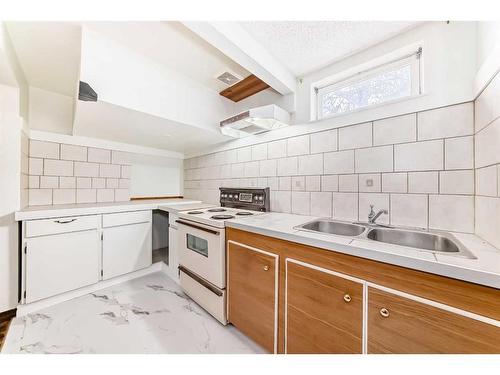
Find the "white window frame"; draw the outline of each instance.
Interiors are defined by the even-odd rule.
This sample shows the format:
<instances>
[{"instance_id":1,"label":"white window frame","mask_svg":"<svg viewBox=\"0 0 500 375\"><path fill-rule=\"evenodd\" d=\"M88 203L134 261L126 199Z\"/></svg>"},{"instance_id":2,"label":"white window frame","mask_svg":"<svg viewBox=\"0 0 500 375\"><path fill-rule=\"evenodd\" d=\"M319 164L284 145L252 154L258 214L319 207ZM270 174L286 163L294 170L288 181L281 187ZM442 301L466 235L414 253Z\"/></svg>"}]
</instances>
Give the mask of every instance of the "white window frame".
<instances>
[{"instance_id":1,"label":"white window frame","mask_svg":"<svg viewBox=\"0 0 500 375\"><path fill-rule=\"evenodd\" d=\"M400 57L391 61L360 71L345 78L314 88L316 96L316 119L318 120L350 114L360 111L401 101L410 99L416 96L421 95L423 91L422 86L422 48L420 47L414 52ZM395 70L406 66L411 66L411 90L410 95L403 97L390 100L384 102L366 106L349 111L323 116L321 107L323 96L329 93L350 85L354 83L366 80L378 75L383 72Z\"/></svg>"}]
</instances>

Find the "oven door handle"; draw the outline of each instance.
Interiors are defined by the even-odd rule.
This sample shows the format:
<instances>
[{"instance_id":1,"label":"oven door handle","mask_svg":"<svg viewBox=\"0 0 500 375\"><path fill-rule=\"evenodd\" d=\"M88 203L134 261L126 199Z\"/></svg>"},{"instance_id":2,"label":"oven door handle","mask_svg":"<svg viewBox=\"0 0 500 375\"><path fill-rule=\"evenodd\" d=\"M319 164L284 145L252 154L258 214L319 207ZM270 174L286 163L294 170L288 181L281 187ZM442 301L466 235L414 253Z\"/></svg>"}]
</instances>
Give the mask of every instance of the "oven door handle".
<instances>
[{"instance_id":1,"label":"oven door handle","mask_svg":"<svg viewBox=\"0 0 500 375\"><path fill-rule=\"evenodd\" d=\"M209 229L187 222L179 220L174 221L179 224L187 226L203 231L216 235L217 235L221 234L217 231Z\"/></svg>"},{"instance_id":2,"label":"oven door handle","mask_svg":"<svg viewBox=\"0 0 500 375\"><path fill-rule=\"evenodd\" d=\"M178 268L179 272L183 272L184 273L213 293L217 295L219 297L223 296L223 292L221 291L216 287L211 284L207 281L202 278L189 270L181 265L179 265Z\"/></svg>"}]
</instances>

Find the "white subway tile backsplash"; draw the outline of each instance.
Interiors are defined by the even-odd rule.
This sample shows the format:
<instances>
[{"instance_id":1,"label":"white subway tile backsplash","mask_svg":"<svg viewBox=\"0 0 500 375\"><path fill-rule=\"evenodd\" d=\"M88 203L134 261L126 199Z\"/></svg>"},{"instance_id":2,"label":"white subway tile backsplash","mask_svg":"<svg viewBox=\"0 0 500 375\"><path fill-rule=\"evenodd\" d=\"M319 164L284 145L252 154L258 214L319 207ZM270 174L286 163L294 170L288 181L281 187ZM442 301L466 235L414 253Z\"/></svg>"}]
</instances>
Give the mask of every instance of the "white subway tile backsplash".
<instances>
[{"instance_id":1,"label":"white subway tile backsplash","mask_svg":"<svg viewBox=\"0 0 500 375\"><path fill-rule=\"evenodd\" d=\"M259 161L252 161L254 162L249 162L245 163L244 170L244 177L258 177L260 172L259 171Z\"/></svg>"},{"instance_id":2,"label":"white subway tile backsplash","mask_svg":"<svg viewBox=\"0 0 500 375\"><path fill-rule=\"evenodd\" d=\"M239 163L237 164L232 164L231 171L231 178L241 178L245 176L245 163Z\"/></svg>"},{"instance_id":3,"label":"white subway tile backsplash","mask_svg":"<svg viewBox=\"0 0 500 375\"><path fill-rule=\"evenodd\" d=\"M476 214L475 230L476 234L485 239L493 245L500 249L500 199L491 197L477 196L475 198L475 216Z\"/></svg>"},{"instance_id":4,"label":"white subway tile backsplash","mask_svg":"<svg viewBox=\"0 0 500 375\"><path fill-rule=\"evenodd\" d=\"M29 161L29 174L32 175L42 175L43 173L43 165L44 159L36 158L31 158L30 156Z\"/></svg>"},{"instance_id":5,"label":"white subway tile backsplash","mask_svg":"<svg viewBox=\"0 0 500 375\"><path fill-rule=\"evenodd\" d=\"M310 150L312 154L319 153L329 152L337 150L338 138L338 132L337 128L332 130L316 133L310 134L311 150Z\"/></svg>"},{"instance_id":6,"label":"white subway tile backsplash","mask_svg":"<svg viewBox=\"0 0 500 375\"><path fill-rule=\"evenodd\" d=\"M120 179L119 182L119 188L122 189L130 189L130 179ZM218 186L217 187L218 189L221 185L220 182L217 182ZM262 185L263 186L265 187L266 186Z\"/></svg>"},{"instance_id":7,"label":"white subway tile backsplash","mask_svg":"<svg viewBox=\"0 0 500 375\"><path fill-rule=\"evenodd\" d=\"M311 191L309 192L316 191L321 191L321 180L320 176L306 176L306 191Z\"/></svg>"},{"instance_id":8,"label":"white subway tile backsplash","mask_svg":"<svg viewBox=\"0 0 500 375\"><path fill-rule=\"evenodd\" d=\"M50 205L52 204L52 189L28 189L28 201L29 206Z\"/></svg>"},{"instance_id":9,"label":"white subway tile backsplash","mask_svg":"<svg viewBox=\"0 0 500 375\"><path fill-rule=\"evenodd\" d=\"M295 156L309 154L310 152L310 140L309 135L302 135L304 136L293 137L287 139L287 156Z\"/></svg>"},{"instance_id":10,"label":"white subway tile backsplash","mask_svg":"<svg viewBox=\"0 0 500 375\"><path fill-rule=\"evenodd\" d=\"M92 179L89 177L77 177L76 180L76 187L79 189L89 189L93 187L92 184Z\"/></svg>"},{"instance_id":11,"label":"white subway tile backsplash","mask_svg":"<svg viewBox=\"0 0 500 375\"><path fill-rule=\"evenodd\" d=\"M243 148L237 149L237 155L236 153L238 163L251 161L252 159L252 152L251 147L245 147Z\"/></svg>"},{"instance_id":12,"label":"white subway tile backsplash","mask_svg":"<svg viewBox=\"0 0 500 375\"><path fill-rule=\"evenodd\" d=\"M29 176L28 184L28 188L32 189L36 189L40 188L40 176Z\"/></svg>"},{"instance_id":13,"label":"white subway tile backsplash","mask_svg":"<svg viewBox=\"0 0 500 375\"><path fill-rule=\"evenodd\" d=\"M116 189L114 190L115 196L115 200L116 202L125 201L129 201L130 199L130 193L129 189ZM218 190L214 190L214 193L213 193L216 197L215 201L212 199L206 199L210 202L212 202L217 203L218 195Z\"/></svg>"},{"instance_id":14,"label":"white subway tile backsplash","mask_svg":"<svg viewBox=\"0 0 500 375\"><path fill-rule=\"evenodd\" d=\"M394 145L395 171L413 171L436 170L442 170L444 165L443 144L443 140L436 140L432 141L418 142L413 143Z\"/></svg>"},{"instance_id":15,"label":"white subway tile backsplash","mask_svg":"<svg viewBox=\"0 0 500 375\"><path fill-rule=\"evenodd\" d=\"M271 210L274 211L279 212L290 213L291 211L291 191L274 191L276 192L271 192Z\"/></svg>"},{"instance_id":16,"label":"white subway tile backsplash","mask_svg":"<svg viewBox=\"0 0 500 375\"><path fill-rule=\"evenodd\" d=\"M76 203L96 203L96 189L77 189L76 192Z\"/></svg>"},{"instance_id":17,"label":"white subway tile backsplash","mask_svg":"<svg viewBox=\"0 0 500 375\"><path fill-rule=\"evenodd\" d=\"M306 189L305 181L305 177L303 176L295 176L291 178L291 190L294 191L305 191Z\"/></svg>"},{"instance_id":18,"label":"white subway tile backsplash","mask_svg":"<svg viewBox=\"0 0 500 375\"><path fill-rule=\"evenodd\" d=\"M129 166L122 165L121 168L121 178L131 178L132 172L132 168L133 167Z\"/></svg>"},{"instance_id":19,"label":"white subway tile backsplash","mask_svg":"<svg viewBox=\"0 0 500 375\"><path fill-rule=\"evenodd\" d=\"M121 168L119 165L109 164L99 164L99 177L121 178Z\"/></svg>"},{"instance_id":20,"label":"white subway tile backsplash","mask_svg":"<svg viewBox=\"0 0 500 375\"><path fill-rule=\"evenodd\" d=\"M290 157L286 158L278 159L278 176L286 176L297 175L298 169L298 158L296 157Z\"/></svg>"},{"instance_id":21,"label":"white subway tile backsplash","mask_svg":"<svg viewBox=\"0 0 500 375\"><path fill-rule=\"evenodd\" d=\"M67 177L61 176L63 177L59 177L59 187L62 189L75 189L76 187L76 178L74 177Z\"/></svg>"},{"instance_id":22,"label":"white subway tile backsplash","mask_svg":"<svg viewBox=\"0 0 500 375\"><path fill-rule=\"evenodd\" d=\"M412 172L408 174L408 189L409 193L438 193L438 172Z\"/></svg>"},{"instance_id":23,"label":"white subway tile backsplash","mask_svg":"<svg viewBox=\"0 0 500 375\"><path fill-rule=\"evenodd\" d=\"M273 141L274 142L269 142L268 147L268 158L270 159L286 157L287 155L287 150L286 152L287 145L287 141L288 140L284 139L283 140Z\"/></svg>"},{"instance_id":24,"label":"white subway tile backsplash","mask_svg":"<svg viewBox=\"0 0 500 375\"><path fill-rule=\"evenodd\" d=\"M59 186L59 177L53 176L40 176L40 188L45 189L57 189Z\"/></svg>"},{"instance_id":25,"label":"white subway tile backsplash","mask_svg":"<svg viewBox=\"0 0 500 375\"><path fill-rule=\"evenodd\" d=\"M403 116L399 116L376 121L373 124L373 132L374 146L381 145L385 145L410 142L416 141L416 113Z\"/></svg>"},{"instance_id":26,"label":"white subway tile backsplash","mask_svg":"<svg viewBox=\"0 0 500 375\"><path fill-rule=\"evenodd\" d=\"M268 157L267 152L268 154L267 147L268 147L267 143L262 143L264 144L260 144L252 146L251 150L252 160L256 161L257 160L266 160Z\"/></svg>"},{"instance_id":27,"label":"white subway tile backsplash","mask_svg":"<svg viewBox=\"0 0 500 375\"><path fill-rule=\"evenodd\" d=\"M439 172L439 182L440 194L457 194L474 195L474 170L458 170L456 171L443 171Z\"/></svg>"},{"instance_id":28,"label":"white subway tile backsplash","mask_svg":"<svg viewBox=\"0 0 500 375\"><path fill-rule=\"evenodd\" d=\"M322 175L321 178L321 190L324 191L329 191L331 192L338 191L339 185L339 180L338 175Z\"/></svg>"},{"instance_id":29,"label":"white subway tile backsplash","mask_svg":"<svg viewBox=\"0 0 500 375\"><path fill-rule=\"evenodd\" d=\"M498 117L500 117L500 76L498 73L496 76L483 91L479 97L475 100L475 131L477 132L485 127Z\"/></svg>"},{"instance_id":30,"label":"white subway tile backsplash","mask_svg":"<svg viewBox=\"0 0 500 375\"><path fill-rule=\"evenodd\" d=\"M446 139L445 142L445 169L449 170L454 169L472 169L474 166L474 143L472 135L467 137L462 137Z\"/></svg>"},{"instance_id":31,"label":"white subway tile backsplash","mask_svg":"<svg viewBox=\"0 0 500 375\"><path fill-rule=\"evenodd\" d=\"M106 188L109 189L115 189L119 188L119 179L117 178L107 178L106 181Z\"/></svg>"},{"instance_id":32,"label":"white subway tile backsplash","mask_svg":"<svg viewBox=\"0 0 500 375\"><path fill-rule=\"evenodd\" d=\"M362 192L381 192L381 175L379 174L360 174L359 177L359 191Z\"/></svg>"},{"instance_id":33,"label":"white subway tile backsplash","mask_svg":"<svg viewBox=\"0 0 500 375\"><path fill-rule=\"evenodd\" d=\"M291 212L295 214L304 215L310 215L310 194L312 193L307 192L303 192L293 191L292 194L292 204L291 208L292 208Z\"/></svg>"},{"instance_id":34,"label":"white subway tile backsplash","mask_svg":"<svg viewBox=\"0 0 500 375\"><path fill-rule=\"evenodd\" d=\"M345 151L341 151L329 153L324 153L324 174L337 174L354 173L354 150L347 150Z\"/></svg>"},{"instance_id":35,"label":"white subway tile backsplash","mask_svg":"<svg viewBox=\"0 0 500 375\"><path fill-rule=\"evenodd\" d=\"M115 198L114 194L115 190L111 189L99 189L98 188L96 198L97 196L97 202L113 202Z\"/></svg>"},{"instance_id":36,"label":"white subway tile backsplash","mask_svg":"<svg viewBox=\"0 0 500 375\"><path fill-rule=\"evenodd\" d=\"M310 203L310 215L324 217L332 217L332 192L311 192Z\"/></svg>"},{"instance_id":37,"label":"white subway tile backsplash","mask_svg":"<svg viewBox=\"0 0 500 375\"><path fill-rule=\"evenodd\" d=\"M339 175L338 178L338 188L340 192L358 192L358 175L356 174L352 174L348 175Z\"/></svg>"},{"instance_id":38,"label":"white subway tile backsplash","mask_svg":"<svg viewBox=\"0 0 500 375\"><path fill-rule=\"evenodd\" d=\"M349 221L358 221L358 193L333 192L333 216L335 219Z\"/></svg>"},{"instance_id":39,"label":"white subway tile backsplash","mask_svg":"<svg viewBox=\"0 0 500 375\"><path fill-rule=\"evenodd\" d=\"M364 147L368 147L372 146L372 123L372 122L349 126L338 129L339 145L339 150L360 148Z\"/></svg>"},{"instance_id":40,"label":"white subway tile backsplash","mask_svg":"<svg viewBox=\"0 0 500 375\"><path fill-rule=\"evenodd\" d=\"M55 159L59 159L59 143L50 142L34 140L30 140L29 151L29 155L32 157L42 158Z\"/></svg>"},{"instance_id":41,"label":"white subway tile backsplash","mask_svg":"<svg viewBox=\"0 0 500 375\"><path fill-rule=\"evenodd\" d=\"M279 190L288 191L292 190L291 189L291 177L279 177Z\"/></svg>"},{"instance_id":42,"label":"white subway tile backsplash","mask_svg":"<svg viewBox=\"0 0 500 375\"><path fill-rule=\"evenodd\" d=\"M74 165L74 175L78 177L98 177L99 175L99 164L83 162L75 162Z\"/></svg>"},{"instance_id":43,"label":"white subway tile backsplash","mask_svg":"<svg viewBox=\"0 0 500 375\"><path fill-rule=\"evenodd\" d=\"M269 160L262 160L259 165L260 169L259 175L262 176L268 177L272 177L277 175L277 160L275 159L271 159Z\"/></svg>"},{"instance_id":44,"label":"white subway tile backsplash","mask_svg":"<svg viewBox=\"0 0 500 375\"><path fill-rule=\"evenodd\" d=\"M298 156L298 175L304 175L323 174L323 154L314 154L312 155Z\"/></svg>"},{"instance_id":45,"label":"white subway tile backsplash","mask_svg":"<svg viewBox=\"0 0 500 375\"><path fill-rule=\"evenodd\" d=\"M131 163L131 157L130 153L126 152L112 150L111 153L111 164L130 165Z\"/></svg>"},{"instance_id":46,"label":"white subway tile backsplash","mask_svg":"<svg viewBox=\"0 0 500 375\"><path fill-rule=\"evenodd\" d=\"M110 163L111 161L111 152L110 150L95 148L88 148L88 157L87 161L89 162L100 163Z\"/></svg>"},{"instance_id":47,"label":"white subway tile backsplash","mask_svg":"<svg viewBox=\"0 0 500 375\"><path fill-rule=\"evenodd\" d=\"M44 159L44 175L49 176L73 176L73 162L71 161L56 160L48 159Z\"/></svg>"},{"instance_id":48,"label":"white subway tile backsplash","mask_svg":"<svg viewBox=\"0 0 500 375\"><path fill-rule=\"evenodd\" d=\"M500 152L497 151L500 149L500 117L489 125L478 132L475 136L475 167L478 168L494 164L500 163Z\"/></svg>"},{"instance_id":49,"label":"white subway tile backsplash","mask_svg":"<svg viewBox=\"0 0 500 375\"><path fill-rule=\"evenodd\" d=\"M95 177L90 180L92 180L91 184L93 189L104 189L106 186L106 179L104 178L97 178Z\"/></svg>"},{"instance_id":50,"label":"white subway tile backsplash","mask_svg":"<svg viewBox=\"0 0 500 375\"><path fill-rule=\"evenodd\" d=\"M427 228L428 224L428 195L412 194L391 194L390 200L391 204L390 221L391 225L422 228Z\"/></svg>"},{"instance_id":51,"label":"white subway tile backsplash","mask_svg":"<svg viewBox=\"0 0 500 375\"><path fill-rule=\"evenodd\" d=\"M399 193L408 193L408 177L407 173L382 173L382 192Z\"/></svg>"},{"instance_id":52,"label":"white subway tile backsplash","mask_svg":"<svg viewBox=\"0 0 500 375\"><path fill-rule=\"evenodd\" d=\"M61 204L75 204L76 202L76 190L74 189L54 189L53 192L53 203L54 205Z\"/></svg>"},{"instance_id":53,"label":"white subway tile backsplash","mask_svg":"<svg viewBox=\"0 0 500 375\"><path fill-rule=\"evenodd\" d=\"M71 145L65 144L61 144L60 147L60 159L62 160L79 161L87 161L87 148L82 146Z\"/></svg>"},{"instance_id":54,"label":"white subway tile backsplash","mask_svg":"<svg viewBox=\"0 0 500 375\"><path fill-rule=\"evenodd\" d=\"M476 169L475 173L476 195L481 196L490 196L495 197L498 193L498 180L497 171L498 167L495 165L483 168Z\"/></svg>"},{"instance_id":55,"label":"white subway tile backsplash","mask_svg":"<svg viewBox=\"0 0 500 375\"><path fill-rule=\"evenodd\" d=\"M461 136L472 135L474 131L473 107L473 103L466 103L464 104L456 105L440 108L418 113L418 140L425 140Z\"/></svg>"},{"instance_id":56,"label":"white subway tile backsplash","mask_svg":"<svg viewBox=\"0 0 500 375\"><path fill-rule=\"evenodd\" d=\"M429 195L429 228L432 229L447 230L461 232L472 233L474 230L474 196L450 195Z\"/></svg>"},{"instance_id":57,"label":"white subway tile backsplash","mask_svg":"<svg viewBox=\"0 0 500 375\"><path fill-rule=\"evenodd\" d=\"M390 146L382 146L370 148L359 149L355 150L355 172L358 173L383 172L393 172L393 145Z\"/></svg>"}]
</instances>

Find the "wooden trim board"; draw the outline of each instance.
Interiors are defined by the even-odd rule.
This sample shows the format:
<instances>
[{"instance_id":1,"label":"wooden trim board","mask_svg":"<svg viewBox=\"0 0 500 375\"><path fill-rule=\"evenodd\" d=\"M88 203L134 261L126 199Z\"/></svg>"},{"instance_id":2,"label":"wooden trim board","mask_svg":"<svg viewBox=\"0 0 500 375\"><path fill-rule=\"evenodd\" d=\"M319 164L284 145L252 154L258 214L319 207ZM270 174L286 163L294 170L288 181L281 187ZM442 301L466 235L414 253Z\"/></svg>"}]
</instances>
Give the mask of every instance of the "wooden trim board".
<instances>
[{"instance_id":1,"label":"wooden trim board","mask_svg":"<svg viewBox=\"0 0 500 375\"><path fill-rule=\"evenodd\" d=\"M241 101L246 98L253 95L270 87L269 85L254 75L251 75L230 87L220 92L220 95L225 97L235 102Z\"/></svg>"}]
</instances>

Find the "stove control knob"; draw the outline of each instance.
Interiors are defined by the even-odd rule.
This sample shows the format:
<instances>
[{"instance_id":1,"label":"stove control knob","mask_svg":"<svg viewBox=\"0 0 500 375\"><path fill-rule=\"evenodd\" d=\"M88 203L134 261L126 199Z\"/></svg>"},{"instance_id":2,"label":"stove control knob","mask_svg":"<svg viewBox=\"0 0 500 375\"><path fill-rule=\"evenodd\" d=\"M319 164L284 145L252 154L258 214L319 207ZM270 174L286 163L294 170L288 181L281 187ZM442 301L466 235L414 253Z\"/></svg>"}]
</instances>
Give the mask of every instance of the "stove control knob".
<instances>
[{"instance_id":1,"label":"stove control knob","mask_svg":"<svg viewBox=\"0 0 500 375\"><path fill-rule=\"evenodd\" d=\"M233 197L232 193L231 195L230 193L229 198L232 199Z\"/></svg>"}]
</instances>

